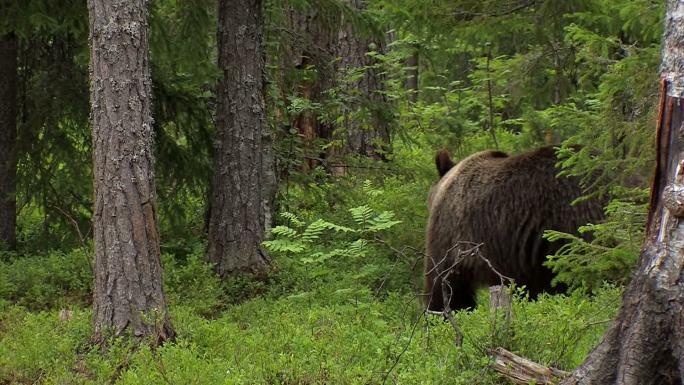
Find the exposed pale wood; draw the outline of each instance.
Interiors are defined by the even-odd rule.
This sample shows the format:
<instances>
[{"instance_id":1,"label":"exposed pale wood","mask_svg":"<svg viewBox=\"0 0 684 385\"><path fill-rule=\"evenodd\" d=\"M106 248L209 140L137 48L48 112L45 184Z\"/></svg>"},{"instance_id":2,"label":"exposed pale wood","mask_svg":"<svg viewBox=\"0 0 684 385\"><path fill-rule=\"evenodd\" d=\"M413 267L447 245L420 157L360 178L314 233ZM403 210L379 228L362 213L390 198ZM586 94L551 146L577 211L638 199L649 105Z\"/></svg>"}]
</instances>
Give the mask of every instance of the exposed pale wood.
<instances>
[{"instance_id":1,"label":"exposed pale wood","mask_svg":"<svg viewBox=\"0 0 684 385\"><path fill-rule=\"evenodd\" d=\"M517 355L503 348L499 347L488 351L494 360L491 366L493 369L514 383L527 385L533 383L540 385L549 385L556 384L562 379L566 377L569 373L555 368L544 366Z\"/></svg>"},{"instance_id":2,"label":"exposed pale wood","mask_svg":"<svg viewBox=\"0 0 684 385\"><path fill-rule=\"evenodd\" d=\"M512 313L512 297L510 293L510 289L504 285L497 285L489 287L490 299L490 308L495 311L500 311L504 312L506 320L510 320Z\"/></svg>"}]
</instances>

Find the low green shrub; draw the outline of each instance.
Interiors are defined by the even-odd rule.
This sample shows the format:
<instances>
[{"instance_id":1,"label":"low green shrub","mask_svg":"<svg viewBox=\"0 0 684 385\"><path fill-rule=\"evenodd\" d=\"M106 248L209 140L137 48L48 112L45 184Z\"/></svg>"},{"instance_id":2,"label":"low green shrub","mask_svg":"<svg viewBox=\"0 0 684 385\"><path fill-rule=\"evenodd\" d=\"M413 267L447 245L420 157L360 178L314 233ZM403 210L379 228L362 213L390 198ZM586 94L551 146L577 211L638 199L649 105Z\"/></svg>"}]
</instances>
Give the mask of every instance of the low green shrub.
<instances>
[{"instance_id":1,"label":"low green shrub","mask_svg":"<svg viewBox=\"0 0 684 385\"><path fill-rule=\"evenodd\" d=\"M230 306L213 320L200 315L193 306L177 304L171 307L171 318L179 335L177 341L152 350L144 346L137 348L121 339L111 340L106 351L89 344L91 315L89 311L74 308L71 319L61 321L58 310L31 314L21 307L11 307L0 314L0 383L81 384L155 385L182 384L376 384L389 383L412 384L500 384L503 380L489 369L490 359L485 352L489 347L502 346L541 363L569 369L579 365L587 353L597 344L619 305L620 289L603 286L590 298L577 294L566 296L543 296L531 303L518 294L514 299L513 316L508 326L485 305L470 312L460 311L454 315L464 335L462 347L454 346L454 330L441 317L421 315L414 296L392 293L383 301L353 293L339 293L333 298L315 292L309 297L258 298Z\"/></svg>"},{"instance_id":2,"label":"low green shrub","mask_svg":"<svg viewBox=\"0 0 684 385\"><path fill-rule=\"evenodd\" d=\"M555 231L547 231L545 237L551 241L563 241L568 242L553 255L548 257L546 264L557 274L553 283L563 283L572 289L579 289L590 292L606 282L623 285L627 284L642 247L646 220L648 191L644 189L623 189L606 207L606 220L602 223L587 224L579 229L580 233L591 235L588 240L583 237Z\"/></svg>"},{"instance_id":3,"label":"low green shrub","mask_svg":"<svg viewBox=\"0 0 684 385\"><path fill-rule=\"evenodd\" d=\"M32 256L13 256L4 260L0 260L0 299L33 310L39 310L51 308L67 307L74 304L81 305L88 305L91 301L93 276L90 265L91 261L90 253L82 249L77 249L67 253L56 251L50 252L46 255Z\"/></svg>"}]
</instances>

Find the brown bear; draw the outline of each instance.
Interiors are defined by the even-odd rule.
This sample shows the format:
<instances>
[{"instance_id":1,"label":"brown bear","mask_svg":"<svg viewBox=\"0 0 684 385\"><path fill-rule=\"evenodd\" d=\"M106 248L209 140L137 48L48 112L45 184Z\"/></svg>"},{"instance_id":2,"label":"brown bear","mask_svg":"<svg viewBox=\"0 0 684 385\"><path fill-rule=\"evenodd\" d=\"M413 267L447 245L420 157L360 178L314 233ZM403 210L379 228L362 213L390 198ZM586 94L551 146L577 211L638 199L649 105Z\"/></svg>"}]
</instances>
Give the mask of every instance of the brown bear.
<instances>
[{"instance_id":1,"label":"brown bear","mask_svg":"<svg viewBox=\"0 0 684 385\"><path fill-rule=\"evenodd\" d=\"M543 291L551 291L552 272L543 264L547 255L552 254L562 245L557 242L551 243L542 238L544 229L575 233L579 226L601 220L604 215L600 200L589 200L573 205L574 200L584 193L575 177L558 177L557 161L554 148L550 146L513 156L499 151L485 151L474 154L455 164L444 149L437 154L436 164L441 179L432 187L428 200L429 215L426 237L425 273L426 279L426 303L429 311L443 312L442 278L446 277L451 298L449 307L453 310L475 307L475 292L479 287L499 284L501 279L497 272L514 280L517 285L525 285L532 297ZM479 252L465 255L464 251L480 245Z\"/></svg>"}]
</instances>

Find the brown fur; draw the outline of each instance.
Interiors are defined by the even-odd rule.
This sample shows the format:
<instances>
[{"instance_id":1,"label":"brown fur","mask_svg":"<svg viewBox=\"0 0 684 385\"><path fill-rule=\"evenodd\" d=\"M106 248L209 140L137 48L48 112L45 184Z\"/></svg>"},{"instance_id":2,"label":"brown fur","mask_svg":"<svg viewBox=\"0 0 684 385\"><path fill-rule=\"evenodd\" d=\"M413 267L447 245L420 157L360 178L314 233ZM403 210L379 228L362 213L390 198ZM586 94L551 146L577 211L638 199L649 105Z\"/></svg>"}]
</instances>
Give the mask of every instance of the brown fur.
<instances>
[{"instance_id":1,"label":"brown fur","mask_svg":"<svg viewBox=\"0 0 684 385\"><path fill-rule=\"evenodd\" d=\"M442 148L437 154L435 160L436 165L440 178L442 177L455 165L452 160L447 150Z\"/></svg>"},{"instance_id":2,"label":"brown fur","mask_svg":"<svg viewBox=\"0 0 684 385\"><path fill-rule=\"evenodd\" d=\"M551 147L545 147L516 156L510 156L498 151L484 151L472 155L446 170L440 180L432 187L428 203L430 214L428 221L426 240L427 253L425 263L427 304L430 311L443 311L441 279L455 261L456 250L452 248L460 242L482 243L481 253L501 274L513 278L518 285L525 285L533 296L551 288L552 272L542 265L546 256L555 252L561 245L542 240L543 231L549 229L574 233L579 226L603 219L602 205L596 201L588 201L572 206L571 202L583 194L575 178L557 176L555 150ZM481 286L499 284L500 279L480 257L468 258L457 264L448 281L452 291L450 308L456 310L475 306L475 290ZM438 171L442 173L441 165L453 164L447 153L440 151L436 160Z\"/></svg>"}]
</instances>

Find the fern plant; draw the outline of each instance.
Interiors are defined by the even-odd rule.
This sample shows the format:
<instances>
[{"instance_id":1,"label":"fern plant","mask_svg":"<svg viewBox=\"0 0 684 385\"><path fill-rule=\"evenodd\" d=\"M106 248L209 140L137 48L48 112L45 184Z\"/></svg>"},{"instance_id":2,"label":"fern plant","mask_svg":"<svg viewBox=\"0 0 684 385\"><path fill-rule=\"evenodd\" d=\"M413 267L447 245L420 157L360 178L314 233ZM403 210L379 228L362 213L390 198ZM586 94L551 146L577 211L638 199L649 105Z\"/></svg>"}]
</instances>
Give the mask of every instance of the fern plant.
<instances>
[{"instance_id":1,"label":"fern plant","mask_svg":"<svg viewBox=\"0 0 684 385\"><path fill-rule=\"evenodd\" d=\"M273 239L263 242L263 244L269 252L298 256L301 263L321 263L331 258L361 258L368 255L375 240L376 235L402 222L394 219L394 214L388 210L378 213L365 204L349 209L353 223L349 226L339 225L322 219L318 219L307 224L301 220L293 213L285 212L279 215L291 225L280 225L273 228L271 232Z\"/></svg>"}]
</instances>

